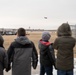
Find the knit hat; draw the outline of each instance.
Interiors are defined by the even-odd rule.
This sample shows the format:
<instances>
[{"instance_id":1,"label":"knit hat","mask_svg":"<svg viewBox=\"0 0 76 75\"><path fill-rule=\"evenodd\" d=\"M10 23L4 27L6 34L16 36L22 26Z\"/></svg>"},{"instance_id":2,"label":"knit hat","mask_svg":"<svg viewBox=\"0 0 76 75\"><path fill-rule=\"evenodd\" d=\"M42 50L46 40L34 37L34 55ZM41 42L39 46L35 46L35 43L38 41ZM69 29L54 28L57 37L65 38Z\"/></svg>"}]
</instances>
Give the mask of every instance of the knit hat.
<instances>
[{"instance_id":1,"label":"knit hat","mask_svg":"<svg viewBox=\"0 0 76 75\"><path fill-rule=\"evenodd\" d=\"M42 40L47 41L49 40L51 36L49 32L48 31L44 31L42 34Z\"/></svg>"}]
</instances>

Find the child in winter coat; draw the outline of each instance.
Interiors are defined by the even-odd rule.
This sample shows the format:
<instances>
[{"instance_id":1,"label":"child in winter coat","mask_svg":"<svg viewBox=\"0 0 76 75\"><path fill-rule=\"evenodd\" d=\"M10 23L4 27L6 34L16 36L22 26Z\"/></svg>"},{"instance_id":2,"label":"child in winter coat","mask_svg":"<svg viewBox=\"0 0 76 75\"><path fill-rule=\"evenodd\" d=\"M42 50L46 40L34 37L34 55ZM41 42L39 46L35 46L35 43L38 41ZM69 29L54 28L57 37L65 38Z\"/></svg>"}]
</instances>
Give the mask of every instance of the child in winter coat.
<instances>
[{"instance_id":1,"label":"child in winter coat","mask_svg":"<svg viewBox=\"0 0 76 75\"><path fill-rule=\"evenodd\" d=\"M46 73L48 75L53 75L52 71L53 73L53 64L55 67L55 61L54 50L52 46L52 43L49 42L50 37L51 37L50 33L46 31L47 32L43 32L42 34L42 38L39 42L39 47L38 45L40 52L40 75L44 75Z\"/></svg>"}]
</instances>

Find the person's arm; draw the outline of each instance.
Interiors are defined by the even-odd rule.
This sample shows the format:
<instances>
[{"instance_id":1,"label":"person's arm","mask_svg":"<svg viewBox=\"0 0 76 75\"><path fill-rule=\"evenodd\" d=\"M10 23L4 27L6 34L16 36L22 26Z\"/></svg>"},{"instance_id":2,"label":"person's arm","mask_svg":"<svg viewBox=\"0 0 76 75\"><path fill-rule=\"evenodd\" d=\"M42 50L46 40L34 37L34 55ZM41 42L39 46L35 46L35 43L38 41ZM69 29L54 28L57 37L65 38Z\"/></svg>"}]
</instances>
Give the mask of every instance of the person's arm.
<instances>
[{"instance_id":1,"label":"person's arm","mask_svg":"<svg viewBox=\"0 0 76 75\"><path fill-rule=\"evenodd\" d=\"M38 61L38 55L37 51L33 42L32 43L33 50L32 53L32 65L34 69L36 69Z\"/></svg>"},{"instance_id":2,"label":"person's arm","mask_svg":"<svg viewBox=\"0 0 76 75\"><path fill-rule=\"evenodd\" d=\"M58 38L56 38L53 44L53 48L57 50L58 50Z\"/></svg>"},{"instance_id":3,"label":"person's arm","mask_svg":"<svg viewBox=\"0 0 76 75\"><path fill-rule=\"evenodd\" d=\"M55 60L54 50L52 46L50 45L48 51L47 50L48 54L48 55L50 59L50 60L54 66Z\"/></svg>"},{"instance_id":4,"label":"person's arm","mask_svg":"<svg viewBox=\"0 0 76 75\"><path fill-rule=\"evenodd\" d=\"M11 45L13 44L11 44L8 49L7 51L8 59L8 67L6 69L7 73L11 68L11 61L12 63L11 59L12 61L12 56L14 52L14 47Z\"/></svg>"},{"instance_id":5,"label":"person's arm","mask_svg":"<svg viewBox=\"0 0 76 75\"><path fill-rule=\"evenodd\" d=\"M8 64L8 58L6 50L4 50L4 52L3 63L4 69L7 68Z\"/></svg>"}]
</instances>

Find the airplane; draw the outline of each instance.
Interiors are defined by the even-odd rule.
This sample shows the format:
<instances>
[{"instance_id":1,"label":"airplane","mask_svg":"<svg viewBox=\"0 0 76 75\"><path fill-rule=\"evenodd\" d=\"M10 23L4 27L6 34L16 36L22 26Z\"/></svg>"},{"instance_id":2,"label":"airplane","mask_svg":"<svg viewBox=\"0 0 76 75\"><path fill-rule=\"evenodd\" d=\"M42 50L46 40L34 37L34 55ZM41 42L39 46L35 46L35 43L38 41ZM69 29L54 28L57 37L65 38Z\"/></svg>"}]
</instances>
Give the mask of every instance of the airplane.
<instances>
[{"instance_id":1,"label":"airplane","mask_svg":"<svg viewBox=\"0 0 76 75\"><path fill-rule=\"evenodd\" d=\"M44 17L44 19L47 19L47 17Z\"/></svg>"}]
</instances>

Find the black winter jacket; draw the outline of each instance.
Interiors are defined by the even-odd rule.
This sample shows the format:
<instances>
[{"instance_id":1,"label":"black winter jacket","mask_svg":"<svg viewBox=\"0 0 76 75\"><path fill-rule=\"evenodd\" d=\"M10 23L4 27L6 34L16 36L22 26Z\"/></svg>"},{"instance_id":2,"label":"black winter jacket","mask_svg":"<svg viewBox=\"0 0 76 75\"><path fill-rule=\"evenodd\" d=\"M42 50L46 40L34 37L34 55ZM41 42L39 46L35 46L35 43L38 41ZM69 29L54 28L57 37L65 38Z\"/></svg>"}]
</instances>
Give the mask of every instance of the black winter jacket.
<instances>
[{"instance_id":1,"label":"black winter jacket","mask_svg":"<svg viewBox=\"0 0 76 75\"><path fill-rule=\"evenodd\" d=\"M50 42L45 42L41 40L39 42L40 55L40 61L41 65L46 66L50 66L55 65L55 59L54 50Z\"/></svg>"},{"instance_id":2,"label":"black winter jacket","mask_svg":"<svg viewBox=\"0 0 76 75\"><path fill-rule=\"evenodd\" d=\"M2 47L0 47L0 75L3 75L3 71L6 67L7 69L8 59L7 54L5 49Z\"/></svg>"}]
</instances>

